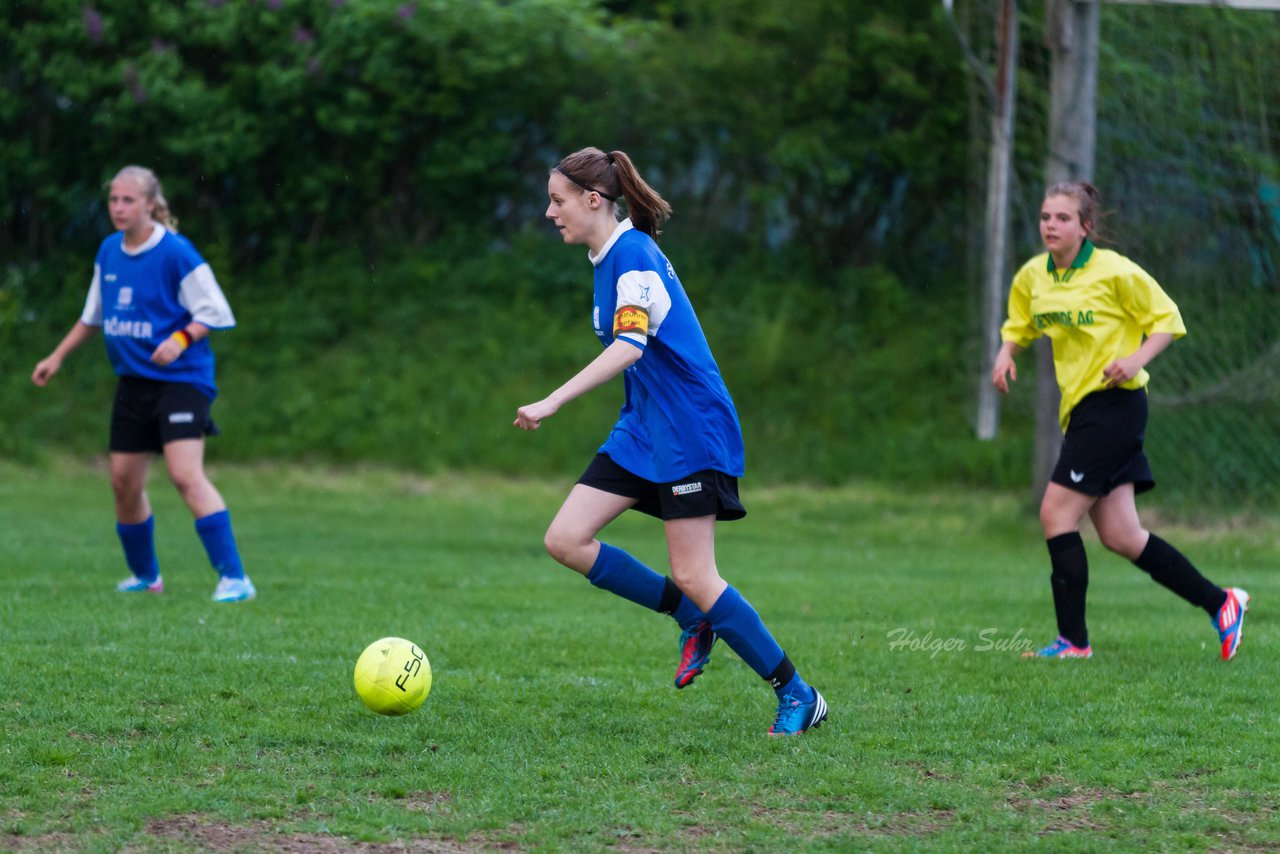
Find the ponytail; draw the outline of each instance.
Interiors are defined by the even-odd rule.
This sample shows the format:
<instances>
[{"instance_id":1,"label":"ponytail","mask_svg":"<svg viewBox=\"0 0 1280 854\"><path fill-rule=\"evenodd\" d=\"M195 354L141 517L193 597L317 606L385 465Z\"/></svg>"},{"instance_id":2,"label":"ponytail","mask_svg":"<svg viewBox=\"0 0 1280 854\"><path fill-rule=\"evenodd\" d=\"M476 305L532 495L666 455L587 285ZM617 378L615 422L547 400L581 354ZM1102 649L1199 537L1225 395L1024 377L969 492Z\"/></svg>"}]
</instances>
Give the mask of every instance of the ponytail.
<instances>
[{"instance_id":1,"label":"ponytail","mask_svg":"<svg viewBox=\"0 0 1280 854\"><path fill-rule=\"evenodd\" d=\"M628 210L635 226L656 240L661 233L661 228L672 212L672 207L642 177L627 154L620 150L614 150L607 155L617 177L622 195L626 198Z\"/></svg>"}]
</instances>

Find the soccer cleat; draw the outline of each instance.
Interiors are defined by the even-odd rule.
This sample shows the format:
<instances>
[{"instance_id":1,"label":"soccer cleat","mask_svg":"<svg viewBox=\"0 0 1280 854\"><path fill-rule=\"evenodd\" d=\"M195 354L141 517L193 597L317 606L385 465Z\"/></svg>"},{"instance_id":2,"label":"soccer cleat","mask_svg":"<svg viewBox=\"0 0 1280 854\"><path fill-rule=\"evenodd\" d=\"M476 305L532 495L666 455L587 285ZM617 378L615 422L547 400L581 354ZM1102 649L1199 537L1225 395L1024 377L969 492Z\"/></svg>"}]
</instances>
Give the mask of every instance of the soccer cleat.
<instances>
[{"instance_id":1,"label":"soccer cleat","mask_svg":"<svg viewBox=\"0 0 1280 854\"><path fill-rule=\"evenodd\" d=\"M769 736L784 736L799 735L810 729L816 729L827 719L828 709L825 700L816 689L810 688L813 692L812 700L805 702L795 693L787 693L780 699L774 723L768 732Z\"/></svg>"},{"instance_id":2,"label":"soccer cleat","mask_svg":"<svg viewBox=\"0 0 1280 854\"><path fill-rule=\"evenodd\" d=\"M253 584L247 577L241 578L222 577L219 581L212 596L213 602L235 602L251 600L256 597L256 591Z\"/></svg>"},{"instance_id":3,"label":"soccer cleat","mask_svg":"<svg viewBox=\"0 0 1280 854\"><path fill-rule=\"evenodd\" d=\"M1241 588L1227 588L1227 600L1220 609L1214 620L1221 642L1221 656L1224 661L1231 660L1236 654L1241 639L1243 618L1248 609L1250 595Z\"/></svg>"},{"instance_id":4,"label":"soccer cleat","mask_svg":"<svg viewBox=\"0 0 1280 854\"><path fill-rule=\"evenodd\" d=\"M1060 659L1075 658L1090 658L1092 654L1091 646L1078 647L1073 644L1066 637L1060 636L1040 650L1023 652L1022 657L1027 658L1056 658Z\"/></svg>"},{"instance_id":5,"label":"soccer cleat","mask_svg":"<svg viewBox=\"0 0 1280 854\"><path fill-rule=\"evenodd\" d=\"M163 592L163 583L162 579L159 575L154 581L148 582L133 575L119 582L116 586L117 592L144 592L159 593Z\"/></svg>"},{"instance_id":6,"label":"soccer cleat","mask_svg":"<svg viewBox=\"0 0 1280 854\"><path fill-rule=\"evenodd\" d=\"M718 637L711 627L710 623L704 620L691 629L683 629L679 642L681 657L674 679L675 688L680 689L691 684L697 676L701 674L707 663L712 649Z\"/></svg>"}]
</instances>

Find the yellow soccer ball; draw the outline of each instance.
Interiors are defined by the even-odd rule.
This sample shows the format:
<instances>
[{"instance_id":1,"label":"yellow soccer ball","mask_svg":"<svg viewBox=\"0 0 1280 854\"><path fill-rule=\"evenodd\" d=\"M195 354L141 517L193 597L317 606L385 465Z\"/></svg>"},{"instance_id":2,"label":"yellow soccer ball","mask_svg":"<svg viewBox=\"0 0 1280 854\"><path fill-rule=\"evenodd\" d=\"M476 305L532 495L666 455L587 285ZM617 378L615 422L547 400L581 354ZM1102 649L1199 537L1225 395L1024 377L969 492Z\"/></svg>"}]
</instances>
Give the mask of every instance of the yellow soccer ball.
<instances>
[{"instance_id":1,"label":"yellow soccer ball","mask_svg":"<svg viewBox=\"0 0 1280 854\"><path fill-rule=\"evenodd\" d=\"M410 641L396 637L386 637L372 643L361 654L355 666L354 683L356 692L367 707L380 714L394 716L404 715L418 708L428 695L432 682L432 673L429 662L424 652Z\"/></svg>"}]
</instances>

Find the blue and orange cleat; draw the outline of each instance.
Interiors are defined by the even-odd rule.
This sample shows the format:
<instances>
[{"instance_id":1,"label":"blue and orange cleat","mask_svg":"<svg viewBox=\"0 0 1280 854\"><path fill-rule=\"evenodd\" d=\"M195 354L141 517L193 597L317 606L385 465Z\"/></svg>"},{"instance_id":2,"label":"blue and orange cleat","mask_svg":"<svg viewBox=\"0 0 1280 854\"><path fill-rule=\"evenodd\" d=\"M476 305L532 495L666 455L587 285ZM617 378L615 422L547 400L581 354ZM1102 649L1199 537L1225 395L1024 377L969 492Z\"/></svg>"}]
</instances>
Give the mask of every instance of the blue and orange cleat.
<instances>
[{"instance_id":1,"label":"blue and orange cleat","mask_svg":"<svg viewBox=\"0 0 1280 854\"><path fill-rule=\"evenodd\" d=\"M1249 605L1250 595L1242 588L1227 588L1227 600L1219 610L1214 620L1221 642L1221 656L1224 661L1231 660L1236 655L1241 638L1243 619Z\"/></svg>"},{"instance_id":2,"label":"blue and orange cleat","mask_svg":"<svg viewBox=\"0 0 1280 854\"><path fill-rule=\"evenodd\" d=\"M680 689L688 686L703 672L717 638L709 622L704 620L691 629L683 630L679 640L681 657L674 679L675 688Z\"/></svg>"},{"instance_id":3,"label":"blue and orange cleat","mask_svg":"<svg viewBox=\"0 0 1280 854\"><path fill-rule=\"evenodd\" d=\"M117 592L138 592L163 593L163 582L161 577L157 576L155 580L151 581L146 581L132 575L116 584L116 588Z\"/></svg>"},{"instance_id":4,"label":"blue and orange cleat","mask_svg":"<svg viewBox=\"0 0 1280 854\"><path fill-rule=\"evenodd\" d=\"M1060 659L1077 658L1086 659L1092 656L1092 646L1078 647L1065 637L1059 636L1055 640L1039 650L1027 651L1022 654L1022 658L1055 658Z\"/></svg>"},{"instance_id":5,"label":"blue and orange cleat","mask_svg":"<svg viewBox=\"0 0 1280 854\"><path fill-rule=\"evenodd\" d=\"M780 699L774 723L768 732L769 736L786 736L799 735L810 729L816 729L827 719L828 709L825 700L817 690L811 688L813 695L812 699L806 702L801 696L793 693L786 694Z\"/></svg>"}]
</instances>

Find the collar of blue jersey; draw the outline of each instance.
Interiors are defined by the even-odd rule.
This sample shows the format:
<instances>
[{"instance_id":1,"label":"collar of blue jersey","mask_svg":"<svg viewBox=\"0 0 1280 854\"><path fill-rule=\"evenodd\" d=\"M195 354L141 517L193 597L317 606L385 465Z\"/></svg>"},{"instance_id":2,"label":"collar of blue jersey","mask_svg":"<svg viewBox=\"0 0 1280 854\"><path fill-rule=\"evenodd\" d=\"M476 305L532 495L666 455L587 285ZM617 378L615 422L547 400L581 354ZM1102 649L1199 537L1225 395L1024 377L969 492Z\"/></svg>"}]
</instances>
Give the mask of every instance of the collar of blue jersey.
<instances>
[{"instance_id":1,"label":"collar of blue jersey","mask_svg":"<svg viewBox=\"0 0 1280 854\"><path fill-rule=\"evenodd\" d=\"M161 224L157 222L153 222L153 226L152 233L144 243L134 248L128 248L125 244L124 238L122 236L120 247L123 252L129 256L138 256L154 248L163 238L168 230Z\"/></svg>"},{"instance_id":2,"label":"collar of blue jersey","mask_svg":"<svg viewBox=\"0 0 1280 854\"><path fill-rule=\"evenodd\" d=\"M588 257L593 266L598 266L601 261L606 257L613 246L623 233L632 229L634 225L629 217L619 222L608 240L601 249L599 255L593 255L588 249Z\"/></svg>"},{"instance_id":3,"label":"collar of blue jersey","mask_svg":"<svg viewBox=\"0 0 1280 854\"><path fill-rule=\"evenodd\" d=\"M1080 269L1085 267L1092 255L1095 247L1087 237L1083 241L1080 249L1071 264L1069 268ZM1054 260L1052 254L1048 254L1046 271L1050 273L1055 273L1057 268Z\"/></svg>"}]
</instances>

